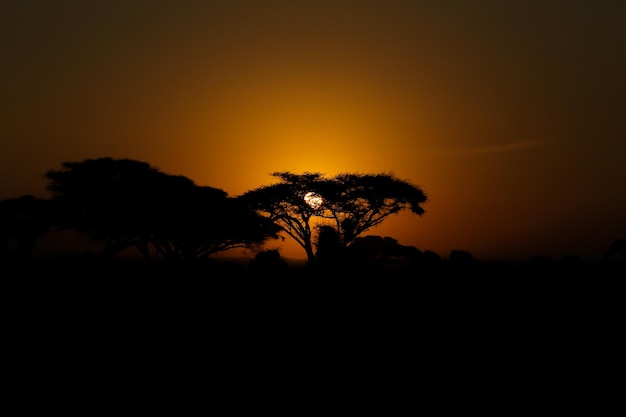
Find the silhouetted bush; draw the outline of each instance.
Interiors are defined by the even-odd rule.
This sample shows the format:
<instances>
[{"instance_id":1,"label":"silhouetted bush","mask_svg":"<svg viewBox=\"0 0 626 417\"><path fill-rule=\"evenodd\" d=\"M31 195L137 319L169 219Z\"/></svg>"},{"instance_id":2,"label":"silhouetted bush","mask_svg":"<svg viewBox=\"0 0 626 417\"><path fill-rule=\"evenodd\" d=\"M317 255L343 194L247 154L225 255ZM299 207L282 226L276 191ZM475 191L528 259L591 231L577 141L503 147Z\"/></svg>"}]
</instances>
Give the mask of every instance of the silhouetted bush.
<instances>
[{"instance_id":1,"label":"silhouetted bush","mask_svg":"<svg viewBox=\"0 0 626 417\"><path fill-rule=\"evenodd\" d=\"M257 253L253 259L249 262L250 269L255 272L265 272L286 271L288 266L286 261L277 249L269 249Z\"/></svg>"},{"instance_id":2,"label":"silhouetted bush","mask_svg":"<svg viewBox=\"0 0 626 417\"><path fill-rule=\"evenodd\" d=\"M604 255L604 259L608 261L626 261L626 239L615 239L610 245L608 249Z\"/></svg>"},{"instance_id":3,"label":"silhouetted bush","mask_svg":"<svg viewBox=\"0 0 626 417\"><path fill-rule=\"evenodd\" d=\"M470 266L475 264L475 260L471 252L463 250L452 250L449 255L448 261L455 266Z\"/></svg>"},{"instance_id":4,"label":"silhouetted bush","mask_svg":"<svg viewBox=\"0 0 626 417\"><path fill-rule=\"evenodd\" d=\"M330 226L322 226L317 229L319 230L316 243L315 263L320 266L327 266L327 267L344 265L347 261L346 254L347 256L346 249L336 229Z\"/></svg>"}]
</instances>

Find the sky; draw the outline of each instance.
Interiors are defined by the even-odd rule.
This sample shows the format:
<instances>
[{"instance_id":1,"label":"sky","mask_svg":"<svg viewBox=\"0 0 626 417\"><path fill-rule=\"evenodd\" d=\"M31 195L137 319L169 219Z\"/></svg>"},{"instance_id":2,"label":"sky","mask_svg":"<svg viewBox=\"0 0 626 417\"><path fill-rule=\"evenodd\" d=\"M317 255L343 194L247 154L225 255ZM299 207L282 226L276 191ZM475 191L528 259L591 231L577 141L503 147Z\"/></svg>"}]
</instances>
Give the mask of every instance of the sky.
<instances>
[{"instance_id":1,"label":"sky","mask_svg":"<svg viewBox=\"0 0 626 417\"><path fill-rule=\"evenodd\" d=\"M339 173L388 173L419 186L428 196L423 216L404 213L391 217L367 234L393 237L401 244L436 252L445 258L451 250L468 250L478 259L527 259L537 256L599 258L613 241L626 235L626 2L599 0L456 1L452 0L265 1L227 0L1 0L0 5L0 200L28 194L49 198L43 174L50 169L60 169L63 162L102 157L128 158L146 162L165 173L186 176L199 185L221 188L233 197L274 182L272 171L319 172L331 177ZM304 251L288 240L272 244L288 257L305 258Z\"/></svg>"}]
</instances>

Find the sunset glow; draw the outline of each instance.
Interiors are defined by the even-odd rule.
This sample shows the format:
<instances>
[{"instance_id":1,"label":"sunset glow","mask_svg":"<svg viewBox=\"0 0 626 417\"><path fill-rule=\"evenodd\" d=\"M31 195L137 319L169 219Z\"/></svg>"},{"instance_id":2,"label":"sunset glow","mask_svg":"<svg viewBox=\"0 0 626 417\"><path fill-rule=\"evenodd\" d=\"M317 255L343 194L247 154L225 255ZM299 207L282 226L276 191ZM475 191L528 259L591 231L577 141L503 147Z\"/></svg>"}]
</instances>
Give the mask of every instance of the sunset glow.
<instances>
[{"instance_id":1,"label":"sunset glow","mask_svg":"<svg viewBox=\"0 0 626 417\"><path fill-rule=\"evenodd\" d=\"M560 257L570 254L598 258L614 239L626 236L626 163L626 119L624 115L626 91L626 2L565 4L554 0L519 2L430 2L401 0L352 2L232 1L85 2L61 0L53 2L8 2L0 16L0 30L4 64L0 68L0 199L23 195L48 196L42 174L64 162L107 156L145 161L167 173L186 176L197 184L219 188L234 196L272 182L272 171L319 172L331 177L341 173L390 173L419 185L429 196L423 217L400 213L369 232L445 256L451 249L466 249L479 258L526 258L537 255ZM288 241L274 243L287 257L301 257L300 248ZM321 206L322 197L303 197L314 210Z\"/></svg>"}]
</instances>

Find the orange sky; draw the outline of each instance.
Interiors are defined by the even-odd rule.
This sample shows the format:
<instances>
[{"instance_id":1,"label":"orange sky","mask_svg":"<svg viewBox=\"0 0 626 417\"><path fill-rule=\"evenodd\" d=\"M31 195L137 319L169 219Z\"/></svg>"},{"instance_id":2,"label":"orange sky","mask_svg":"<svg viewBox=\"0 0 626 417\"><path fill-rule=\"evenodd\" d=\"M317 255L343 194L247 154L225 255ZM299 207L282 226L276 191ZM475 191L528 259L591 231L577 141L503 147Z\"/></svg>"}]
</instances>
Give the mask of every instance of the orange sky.
<instances>
[{"instance_id":1,"label":"orange sky","mask_svg":"<svg viewBox=\"0 0 626 417\"><path fill-rule=\"evenodd\" d=\"M322 172L330 176L343 172L390 173L421 186L429 197L423 217L401 214L369 232L445 256L453 249L470 250L478 259L526 259L535 255L599 257L614 239L626 237L626 53L626 3L610 1L367 1L236 1L138 0L85 2L77 0L3 2L0 12L0 74L0 199L29 194L46 197L43 173L65 162L105 156L143 160L167 173L187 176L198 184L221 188L233 196L272 182L271 171ZM280 245L288 257L305 257L302 250L288 241Z\"/></svg>"}]
</instances>

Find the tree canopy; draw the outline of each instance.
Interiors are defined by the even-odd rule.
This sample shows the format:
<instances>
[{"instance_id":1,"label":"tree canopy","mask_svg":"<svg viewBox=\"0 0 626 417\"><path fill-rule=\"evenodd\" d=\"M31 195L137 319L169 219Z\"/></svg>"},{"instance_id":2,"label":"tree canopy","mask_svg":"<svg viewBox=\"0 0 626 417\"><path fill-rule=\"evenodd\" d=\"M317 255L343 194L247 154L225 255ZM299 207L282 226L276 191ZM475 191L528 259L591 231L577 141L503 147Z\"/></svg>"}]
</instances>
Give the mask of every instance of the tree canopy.
<instances>
[{"instance_id":1,"label":"tree canopy","mask_svg":"<svg viewBox=\"0 0 626 417\"><path fill-rule=\"evenodd\" d=\"M230 249L257 245L271 237L275 237L278 230L272 223L220 189L206 186L200 187L186 177L166 174L144 162L127 159L115 159L107 157L76 162L64 162L61 170L50 170L44 175L49 181L48 189L53 193L53 200L60 207L57 222L60 227L79 231L88 235L91 239L104 242L104 253L113 255L129 247L137 247L147 259L151 248L167 259L197 259Z\"/></svg>"},{"instance_id":2,"label":"tree canopy","mask_svg":"<svg viewBox=\"0 0 626 417\"><path fill-rule=\"evenodd\" d=\"M34 250L36 239L50 230L52 208L49 200L37 198L31 195L23 195L22 197L7 199L0 201L0 258L11 255L21 258L26 257Z\"/></svg>"},{"instance_id":3,"label":"tree canopy","mask_svg":"<svg viewBox=\"0 0 626 417\"><path fill-rule=\"evenodd\" d=\"M36 237L49 230L73 230L84 234L92 240L103 244L103 253L113 256L128 248L137 248L148 260L153 254L169 259L200 259L229 249L242 248L261 249L264 242L284 232L304 249L309 261L315 260L317 250L323 258L330 259L345 251L357 238L392 215L406 210L421 216L427 197L420 187L387 173L377 174L343 173L329 179L319 172L296 173L285 171L271 173L279 182L251 190L235 198L218 188L197 185L185 176L167 174L143 161L105 157L80 161L63 162L60 169L47 171L44 176L48 181L47 189L52 192L52 199L44 201L27 197L3 202L3 222L1 237L5 247L11 239L19 238L22 252L27 252Z\"/></svg>"},{"instance_id":4,"label":"tree canopy","mask_svg":"<svg viewBox=\"0 0 626 417\"><path fill-rule=\"evenodd\" d=\"M314 215L319 214L319 209L307 204L305 197L309 192L319 193L331 184L319 173L305 173L300 175L289 172L275 172L270 175L279 179L279 183L267 186L263 186L247 192L240 196L253 209L280 227L280 229L296 241L306 252L309 259L313 258L314 254L312 240L313 231L310 222Z\"/></svg>"},{"instance_id":5,"label":"tree canopy","mask_svg":"<svg viewBox=\"0 0 626 417\"><path fill-rule=\"evenodd\" d=\"M422 206L428 199L422 188L407 181L399 179L390 173L374 174L345 173L327 179L323 174L309 172L297 174L288 171L271 173L280 182L267 186L263 186L245 193L241 196L260 214L276 223L304 249L310 262L315 259L312 241L315 228L311 223L314 217L330 222L337 232L339 240L344 247L348 247L358 237L368 230L384 221L389 216L407 210L421 216L425 212Z\"/></svg>"}]
</instances>

